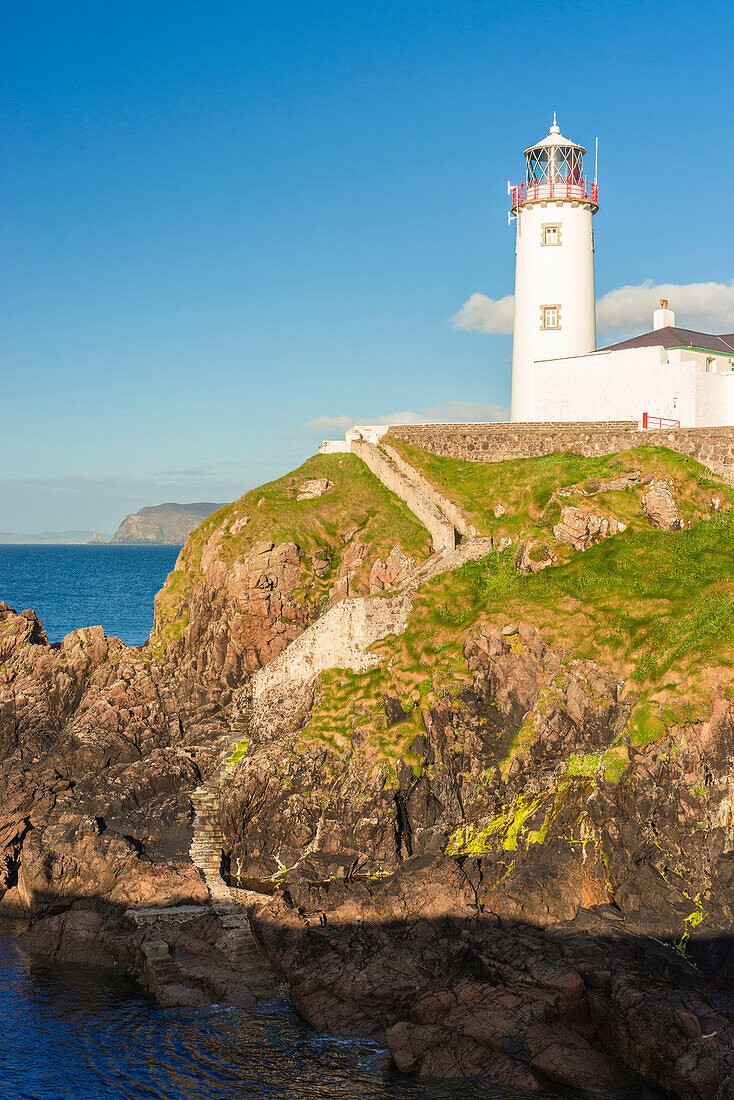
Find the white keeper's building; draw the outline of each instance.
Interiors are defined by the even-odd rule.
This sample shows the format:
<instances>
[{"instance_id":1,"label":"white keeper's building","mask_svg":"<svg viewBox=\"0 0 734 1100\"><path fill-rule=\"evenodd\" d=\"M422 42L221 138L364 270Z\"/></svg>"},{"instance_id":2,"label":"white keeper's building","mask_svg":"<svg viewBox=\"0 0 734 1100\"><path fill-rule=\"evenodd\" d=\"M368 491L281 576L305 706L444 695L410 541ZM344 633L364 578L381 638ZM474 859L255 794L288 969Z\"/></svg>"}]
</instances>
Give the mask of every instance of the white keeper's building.
<instances>
[{"instance_id":1,"label":"white keeper's building","mask_svg":"<svg viewBox=\"0 0 734 1100\"><path fill-rule=\"evenodd\" d=\"M555 121L548 135L526 151L526 179L517 187L508 186L516 229L516 266L511 415L513 421L550 422L638 420L643 427L734 425L734 333L715 335L678 328L666 301L653 313L653 331L596 351L593 219L599 208L597 183L586 179L584 172L585 149L562 135Z\"/></svg>"}]
</instances>

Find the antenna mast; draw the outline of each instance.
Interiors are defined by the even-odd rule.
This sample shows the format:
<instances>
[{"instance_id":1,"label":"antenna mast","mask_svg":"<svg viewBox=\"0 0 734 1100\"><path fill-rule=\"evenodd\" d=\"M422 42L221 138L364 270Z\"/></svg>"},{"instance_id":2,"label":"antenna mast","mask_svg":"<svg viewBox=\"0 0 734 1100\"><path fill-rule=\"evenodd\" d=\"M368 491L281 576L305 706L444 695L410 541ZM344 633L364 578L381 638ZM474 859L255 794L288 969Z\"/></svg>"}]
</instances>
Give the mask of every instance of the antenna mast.
<instances>
[{"instance_id":1,"label":"antenna mast","mask_svg":"<svg viewBox=\"0 0 734 1100\"><path fill-rule=\"evenodd\" d=\"M596 136L595 147L595 177L594 182L596 186L598 179L598 148L599 140Z\"/></svg>"}]
</instances>

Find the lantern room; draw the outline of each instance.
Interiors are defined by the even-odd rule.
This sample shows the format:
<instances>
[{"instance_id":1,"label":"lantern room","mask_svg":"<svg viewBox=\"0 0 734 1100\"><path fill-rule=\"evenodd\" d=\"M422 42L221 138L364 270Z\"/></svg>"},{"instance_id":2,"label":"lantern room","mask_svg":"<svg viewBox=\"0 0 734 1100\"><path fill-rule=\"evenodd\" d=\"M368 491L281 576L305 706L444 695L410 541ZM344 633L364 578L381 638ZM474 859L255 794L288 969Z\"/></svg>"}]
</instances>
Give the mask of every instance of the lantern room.
<instances>
[{"instance_id":1,"label":"lantern room","mask_svg":"<svg viewBox=\"0 0 734 1100\"><path fill-rule=\"evenodd\" d=\"M559 127L554 123L549 134L534 146L526 150L524 154L527 159L527 172L526 181L529 185L533 184L564 183L568 180L577 184L583 176L583 157L586 152L585 148L572 142L561 135Z\"/></svg>"},{"instance_id":2,"label":"lantern room","mask_svg":"<svg viewBox=\"0 0 734 1100\"><path fill-rule=\"evenodd\" d=\"M578 201L587 202L596 207L598 203L597 182L587 183L584 177L584 157L587 149L563 136L556 122L555 112L554 121L547 136L523 152L527 161L525 182L509 189L512 197L512 213L516 215L518 204L530 201L568 198Z\"/></svg>"}]
</instances>

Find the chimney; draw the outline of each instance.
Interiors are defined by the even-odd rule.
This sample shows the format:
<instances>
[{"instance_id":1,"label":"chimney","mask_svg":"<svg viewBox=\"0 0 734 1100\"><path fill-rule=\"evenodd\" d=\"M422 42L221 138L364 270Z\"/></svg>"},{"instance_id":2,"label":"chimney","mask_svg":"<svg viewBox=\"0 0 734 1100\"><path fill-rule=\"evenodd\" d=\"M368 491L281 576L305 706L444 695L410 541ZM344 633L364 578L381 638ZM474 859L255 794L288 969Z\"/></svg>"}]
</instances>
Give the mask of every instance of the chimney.
<instances>
[{"instance_id":1,"label":"chimney","mask_svg":"<svg viewBox=\"0 0 734 1100\"><path fill-rule=\"evenodd\" d=\"M664 299L660 299L660 308L654 311L653 318L653 331L668 327L675 327L675 315L673 311L668 308L668 300Z\"/></svg>"}]
</instances>

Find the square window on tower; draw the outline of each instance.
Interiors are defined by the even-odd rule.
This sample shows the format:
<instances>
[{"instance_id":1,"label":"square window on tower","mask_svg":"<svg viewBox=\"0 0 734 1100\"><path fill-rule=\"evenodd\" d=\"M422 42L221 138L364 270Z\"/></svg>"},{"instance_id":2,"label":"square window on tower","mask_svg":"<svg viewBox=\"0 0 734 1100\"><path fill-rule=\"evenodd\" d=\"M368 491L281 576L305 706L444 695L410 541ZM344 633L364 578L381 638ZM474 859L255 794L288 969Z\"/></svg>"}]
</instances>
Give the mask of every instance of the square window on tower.
<instances>
[{"instance_id":1,"label":"square window on tower","mask_svg":"<svg viewBox=\"0 0 734 1100\"><path fill-rule=\"evenodd\" d=\"M543 223L541 226L542 237L541 238L541 244L545 246L561 245L561 223Z\"/></svg>"},{"instance_id":2,"label":"square window on tower","mask_svg":"<svg viewBox=\"0 0 734 1100\"><path fill-rule=\"evenodd\" d=\"M561 309L560 305L545 305L541 307L541 321L540 328L543 330L557 330L561 328Z\"/></svg>"}]
</instances>

